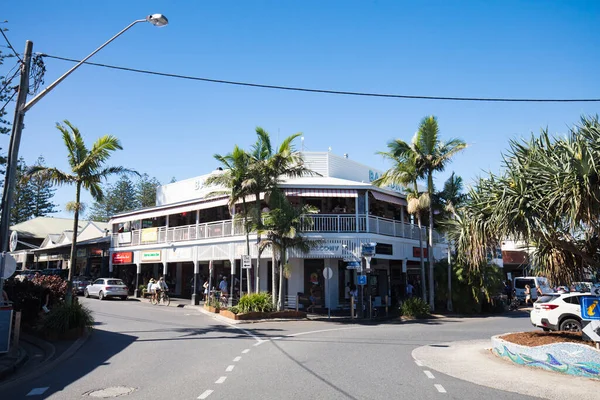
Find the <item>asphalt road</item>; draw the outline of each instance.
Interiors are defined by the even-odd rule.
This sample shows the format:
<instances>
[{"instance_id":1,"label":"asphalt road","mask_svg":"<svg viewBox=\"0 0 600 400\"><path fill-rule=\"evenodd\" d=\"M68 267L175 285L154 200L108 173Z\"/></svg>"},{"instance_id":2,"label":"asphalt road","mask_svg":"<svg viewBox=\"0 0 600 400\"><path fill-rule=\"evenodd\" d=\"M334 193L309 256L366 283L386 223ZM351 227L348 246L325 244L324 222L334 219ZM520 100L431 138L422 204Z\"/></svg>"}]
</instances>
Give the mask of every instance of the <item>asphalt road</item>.
<instances>
[{"instance_id":1,"label":"asphalt road","mask_svg":"<svg viewBox=\"0 0 600 400\"><path fill-rule=\"evenodd\" d=\"M417 322L388 323L368 325L307 321L228 325L194 309L158 306L132 301L104 301L81 299L93 310L97 323L95 331L76 354L43 376L2 390L2 399L77 399L118 393L118 389L111 393L93 391L122 387L132 391L120 398L141 399L349 399L444 399L529 399L525 396L480 386L450 377L418 365L411 355L412 350L421 346L453 341L488 338L493 334L530 329L528 316L524 314L484 318L447 318Z\"/></svg>"}]
</instances>

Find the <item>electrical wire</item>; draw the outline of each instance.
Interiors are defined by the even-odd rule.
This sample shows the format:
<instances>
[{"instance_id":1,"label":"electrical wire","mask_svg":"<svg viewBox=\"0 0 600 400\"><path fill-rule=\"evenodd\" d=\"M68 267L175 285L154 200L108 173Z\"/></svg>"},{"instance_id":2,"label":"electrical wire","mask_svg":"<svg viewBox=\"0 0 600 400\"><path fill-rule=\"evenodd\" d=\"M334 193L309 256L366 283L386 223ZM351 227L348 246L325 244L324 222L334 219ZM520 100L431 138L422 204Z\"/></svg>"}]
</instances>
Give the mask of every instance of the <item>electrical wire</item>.
<instances>
[{"instance_id":1,"label":"electrical wire","mask_svg":"<svg viewBox=\"0 0 600 400\"><path fill-rule=\"evenodd\" d=\"M5 82L4 86L0 89L0 93L4 92L4 91L16 76L20 71L18 69L10 78L5 80Z\"/></svg>"},{"instance_id":2,"label":"electrical wire","mask_svg":"<svg viewBox=\"0 0 600 400\"><path fill-rule=\"evenodd\" d=\"M14 55L20 60L21 64L23 61L19 54L14 48L10 42L3 29L1 28L0 27L0 32L6 41L8 45L8 49L9 48L13 51Z\"/></svg>"},{"instance_id":3,"label":"electrical wire","mask_svg":"<svg viewBox=\"0 0 600 400\"><path fill-rule=\"evenodd\" d=\"M223 80L160 72L118 66L91 62L85 62L84 64L106 68L151 75L206 82L251 87L281 90L340 95L371 97L408 99L451 101L490 102L521 102L565 103L586 102L600 102L600 98L573 98L569 99L551 98L499 98L440 96L409 95L361 92L328 90L272 85L244 82ZM79 60L46 54L44 53L38 53L43 57L77 63L81 61Z\"/></svg>"},{"instance_id":4,"label":"electrical wire","mask_svg":"<svg viewBox=\"0 0 600 400\"><path fill-rule=\"evenodd\" d=\"M0 115L2 115L2 113L6 107L13 99L17 92L18 91L15 91L2 107L0 110Z\"/></svg>"}]
</instances>

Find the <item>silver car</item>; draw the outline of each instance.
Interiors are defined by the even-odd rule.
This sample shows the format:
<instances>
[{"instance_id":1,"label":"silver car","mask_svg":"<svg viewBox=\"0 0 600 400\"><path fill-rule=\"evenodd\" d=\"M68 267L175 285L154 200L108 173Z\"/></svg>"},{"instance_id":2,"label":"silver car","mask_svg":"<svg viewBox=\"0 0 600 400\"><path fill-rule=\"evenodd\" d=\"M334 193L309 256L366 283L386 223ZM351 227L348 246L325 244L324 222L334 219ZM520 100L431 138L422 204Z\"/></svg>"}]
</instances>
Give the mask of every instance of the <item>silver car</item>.
<instances>
[{"instance_id":1,"label":"silver car","mask_svg":"<svg viewBox=\"0 0 600 400\"><path fill-rule=\"evenodd\" d=\"M128 289L122 280L113 278L99 278L94 281L85 288L84 295L87 298L91 296L98 297L99 301L110 297L117 297L123 300L127 300L128 296Z\"/></svg>"}]
</instances>

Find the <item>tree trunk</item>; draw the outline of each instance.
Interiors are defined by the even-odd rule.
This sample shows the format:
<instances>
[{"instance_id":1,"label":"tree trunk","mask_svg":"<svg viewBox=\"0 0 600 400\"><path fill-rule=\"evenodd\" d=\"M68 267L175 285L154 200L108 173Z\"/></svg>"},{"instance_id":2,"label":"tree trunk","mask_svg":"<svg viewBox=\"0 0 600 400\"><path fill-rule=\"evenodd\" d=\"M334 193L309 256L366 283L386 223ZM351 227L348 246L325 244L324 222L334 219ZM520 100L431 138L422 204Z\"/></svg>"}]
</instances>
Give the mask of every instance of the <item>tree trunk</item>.
<instances>
[{"instance_id":1,"label":"tree trunk","mask_svg":"<svg viewBox=\"0 0 600 400\"><path fill-rule=\"evenodd\" d=\"M283 290L283 284L284 278L283 273L283 269L286 262L286 250L284 247L281 251L281 262L279 266L279 290L277 304L277 311L282 311L283 301L282 302Z\"/></svg>"},{"instance_id":2,"label":"tree trunk","mask_svg":"<svg viewBox=\"0 0 600 400\"><path fill-rule=\"evenodd\" d=\"M66 300L67 304L71 304L72 300L72 285L73 271L76 267L77 251L76 246L77 248L78 223L80 205L81 183L77 182L76 187L76 196L74 216L73 227L72 243L70 255L69 268L68 274L67 285Z\"/></svg>"},{"instance_id":3,"label":"tree trunk","mask_svg":"<svg viewBox=\"0 0 600 400\"><path fill-rule=\"evenodd\" d=\"M424 258L422 244L423 244L422 231L422 224L420 212L417 213L417 218L419 233L419 252L420 256L421 278L421 295L424 302L427 302L426 280Z\"/></svg>"},{"instance_id":4,"label":"tree trunk","mask_svg":"<svg viewBox=\"0 0 600 400\"><path fill-rule=\"evenodd\" d=\"M276 291L277 285L277 280L276 273L277 263L276 252L274 247L272 247L272 297L273 307L275 308L277 304L277 295Z\"/></svg>"},{"instance_id":5,"label":"tree trunk","mask_svg":"<svg viewBox=\"0 0 600 400\"><path fill-rule=\"evenodd\" d=\"M432 196L433 194L433 181L432 174L433 173L429 172L428 177L428 188L430 201L429 204L429 229L428 252L429 274L429 298L430 310L434 311L435 306L434 301L434 275L433 277L434 269L433 256L432 252L433 248L433 232L434 220Z\"/></svg>"}]
</instances>

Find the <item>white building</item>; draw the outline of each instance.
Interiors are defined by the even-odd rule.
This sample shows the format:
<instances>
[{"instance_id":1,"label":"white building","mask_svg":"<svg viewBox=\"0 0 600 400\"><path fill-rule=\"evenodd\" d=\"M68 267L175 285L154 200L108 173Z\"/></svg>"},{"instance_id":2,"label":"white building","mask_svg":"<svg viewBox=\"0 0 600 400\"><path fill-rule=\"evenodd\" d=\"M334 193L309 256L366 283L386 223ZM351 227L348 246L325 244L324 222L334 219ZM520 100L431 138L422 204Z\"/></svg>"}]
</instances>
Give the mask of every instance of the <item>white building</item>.
<instances>
[{"instance_id":1,"label":"white building","mask_svg":"<svg viewBox=\"0 0 600 400\"><path fill-rule=\"evenodd\" d=\"M323 305L334 309L344 302L344 288L349 283L355 283L356 271L347 269L344 260L360 253L362 243L377 242L377 255L373 258L368 286L376 303L383 303L386 297L390 300L403 292L406 281L412 281L416 287L420 287L420 275L418 231L406 211L406 200L401 188L379 188L371 184L382 172L348 159L325 152L303 152L305 166L320 175L286 180L281 186L289 200L296 204L311 204L321 211L312 217L313 222L302 233L309 238L319 239L321 244L306 254L290 250L291 275L286 281L286 293L293 296L300 292L318 296ZM195 272L207 279L212 265L213 286L218 286L218 277L223 274L229 276L231 269L240 277L240 258L246 251L244 232L240 224L232 219L226 196L206 196L219 189L203 185L209 174L158 187L156 207L119 214L111 218L112 236L110 270L114 275L130 279L136 272L138 286L146 283L148 277L164 274L173 285L176 294L189 297ZM262 253L258 272L261 291L270 291L272 279L270 251ZM435 259L443 258L446 253L446 245L435 232L433 254ZM256 235L251 235L251 255L255 266L257 256ZM323 274L324 268L331 268L333 274L327 285ZM426 257L426 244L424 240L423 250ZM241 278L245 287L245 272Z\"/></svg>"}]
</instances>

